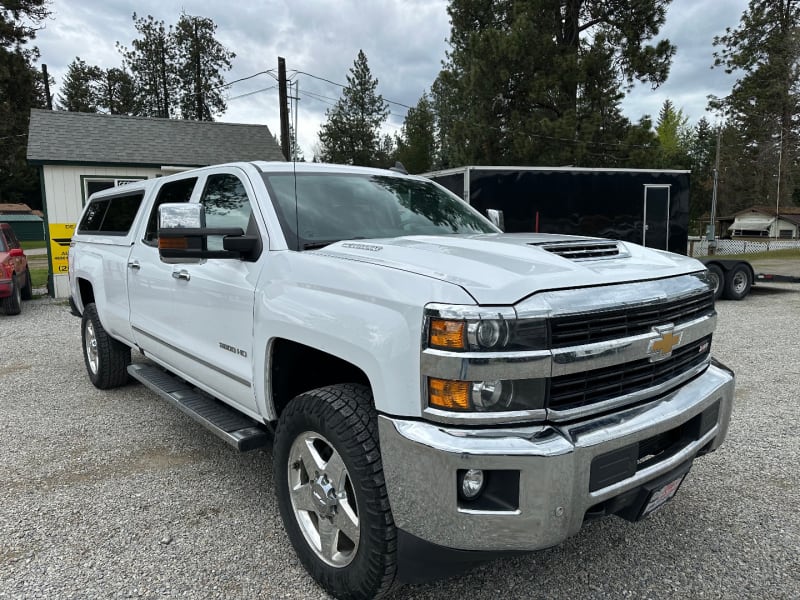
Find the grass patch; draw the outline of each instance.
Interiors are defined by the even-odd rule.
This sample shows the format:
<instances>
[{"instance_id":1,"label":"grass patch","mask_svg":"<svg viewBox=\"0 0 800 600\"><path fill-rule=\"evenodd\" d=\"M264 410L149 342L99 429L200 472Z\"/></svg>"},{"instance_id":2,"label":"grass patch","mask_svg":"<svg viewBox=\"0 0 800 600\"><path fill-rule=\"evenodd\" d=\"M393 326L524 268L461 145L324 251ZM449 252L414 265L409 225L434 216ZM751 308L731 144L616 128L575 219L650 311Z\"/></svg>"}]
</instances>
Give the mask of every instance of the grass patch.
<instances>
[{"instance_id":1,"label":"grass patch","mask_svg":"<svg viewBox=\"0 0 800 600\"><path fill-rule=\"evenodd\" d=\"M724 259L739 259L748 261L752 261L770 259L800 259L800 249L784 249L750 254L718 254L714 255L715 258ZM702 257L706 259L711 257Z\"/></svg>"},{"instance_id":2,"label":"grass patch","mask_svg":"<svg viewBox=\"0 0 800 600\"><path fill-rule=\"evenodd\" d=\"M40 241L20 241L21 247L25 250L39 249L48 247L46 241L42 240Z\"/></svg>"},{"instance_id":3,"label":"grass patch","mask_svg":"<svg viewBox=\"0 0 800 600\"><path fill-rule=\"evenodd\" d=\"M47 286L47 281L49 270L47 267L43 268L29 268L31 276L32 285L34 288Z\"/></svg>"}]
</instances>

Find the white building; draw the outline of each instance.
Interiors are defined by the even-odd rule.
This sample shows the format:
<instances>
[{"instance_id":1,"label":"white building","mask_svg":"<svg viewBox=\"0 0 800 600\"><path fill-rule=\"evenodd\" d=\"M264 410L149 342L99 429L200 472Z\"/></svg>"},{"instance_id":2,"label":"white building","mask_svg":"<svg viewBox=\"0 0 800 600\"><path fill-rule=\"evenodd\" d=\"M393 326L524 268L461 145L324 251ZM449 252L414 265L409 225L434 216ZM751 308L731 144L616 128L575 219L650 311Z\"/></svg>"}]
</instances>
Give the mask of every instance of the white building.
<instances>
[{"instance_id":1,"label":"white building","mask_svg":"<svg viewBox=\"0 0 800 600\"><path fill-rule=\"evenodd\" d=\"M279 147L267 126L123 116L33 109L31 113L28 141L27 157L30 164L40 166L46 231L51 271L48 288L52 296L65 297L69 296L67 254L72 232L88 197L94 192L140 179L158 177L189 168L243 160L284 160Z\"/></svg>"},{"instance_id":2,"label":"white building","mask_svg":"<svg viewBox=\"0 0 800 600\"><path fill-rule=\"evenodd\" d=\"M794 239L800 238L800 207L782 207L777 215L774 207L754 206L734 214L734 221L728 228L732 237Z\"/></svg>"}]
</instances>

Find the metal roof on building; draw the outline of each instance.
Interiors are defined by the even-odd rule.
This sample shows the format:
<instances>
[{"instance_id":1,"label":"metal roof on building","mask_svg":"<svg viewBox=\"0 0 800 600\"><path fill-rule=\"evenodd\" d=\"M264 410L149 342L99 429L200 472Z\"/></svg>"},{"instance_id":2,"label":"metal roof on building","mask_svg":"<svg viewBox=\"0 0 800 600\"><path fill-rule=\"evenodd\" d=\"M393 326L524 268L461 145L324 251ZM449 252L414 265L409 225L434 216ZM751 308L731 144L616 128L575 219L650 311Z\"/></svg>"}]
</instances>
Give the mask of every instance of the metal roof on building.
<instances>
[{"instance_id":1,"label":"metal roof on building","mask_svg":"<svg viewBox=\"0 0 800 600\"><path fill-rule=\"evenodd\" d=\"M202 166L228 162L258 160L284 160L280 148L266 125L253 125L173 119L167 119L32 109L29 129L27 157L31 164L116 164L150 166Z\"/></svg>"},{"instance_id":2,"label":"metal roof on building","mask_svg":"<svg viewBox=\"0 0 800 600\"><path fill-rule=\"evenodd\" d=\"M44 220L42 218L36 215L32 214L0 214L0 222L6 222L10 223L15 222L41 222Z\"/></svg>"}]
</instances>

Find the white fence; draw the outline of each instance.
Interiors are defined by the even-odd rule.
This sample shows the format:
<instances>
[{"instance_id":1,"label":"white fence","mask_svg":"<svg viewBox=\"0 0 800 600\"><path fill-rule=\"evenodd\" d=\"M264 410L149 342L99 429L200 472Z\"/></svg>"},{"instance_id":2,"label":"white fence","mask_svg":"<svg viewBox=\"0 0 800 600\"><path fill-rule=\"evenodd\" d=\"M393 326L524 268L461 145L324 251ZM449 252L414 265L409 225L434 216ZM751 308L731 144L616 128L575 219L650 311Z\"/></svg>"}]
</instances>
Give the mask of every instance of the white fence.
<instances>
[{"instance_id":1,"label":"white fence","mask_svg":"<svg viewBox=\"0 0 800 600\"><path fill-rule=\"evenodd\" d=\"M773 250L794 249L800 249L800 240L783 240L777 239L749 240L717 239L716 255L725 255L754 254ZM708 240L705 238L695 238L688 241L688 255L695 257L708 256Z\"/></svg>"}]
</instances>

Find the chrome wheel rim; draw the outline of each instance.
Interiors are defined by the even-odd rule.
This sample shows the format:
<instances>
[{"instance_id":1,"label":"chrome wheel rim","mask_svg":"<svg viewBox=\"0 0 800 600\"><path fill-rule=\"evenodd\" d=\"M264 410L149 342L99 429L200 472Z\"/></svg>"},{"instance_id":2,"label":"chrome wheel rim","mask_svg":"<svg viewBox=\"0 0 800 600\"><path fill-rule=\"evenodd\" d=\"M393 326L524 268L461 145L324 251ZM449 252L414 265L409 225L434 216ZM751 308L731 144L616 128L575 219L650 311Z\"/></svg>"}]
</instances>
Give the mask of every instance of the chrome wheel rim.
<instances>
[{"instance_id":1,"label":"chrome wheel rim","mask_svg":"<svg viewBox=\"0 0 800 600\"><path fill-rule=\"evenodd\" d=\"M738 294L743 293L746 288L747 282L747 277L745 273L740 271L734 275L732 284L734 291Z\"/></svg>"},{"instance_id":2,"label":"chrome wheel rim","mask_svg":"<svg viewBox=\"0 0 800 600\"><path fill-rule=\"evenodd\" d=\"M85 351L89 368L93 374L96 374L98 370L99 360L96 335L92 322L87 320L85 327Z\"/></svg>"},{"instance_id":3,"label":"chrome wheel rim","mask_svg":"<svg viewBox=\"0 0 800 600\"><path fill-rule=\"evenodd\" d=\"M290 449L287 468L290 498L294 516L308 545L321 560L332 567L344 567L352 562L358 550L360 534L360 523L353 485L346 467L340 455L329 441L319 433L307 431L297 436Z\"/></svg>"}]
</instances>

